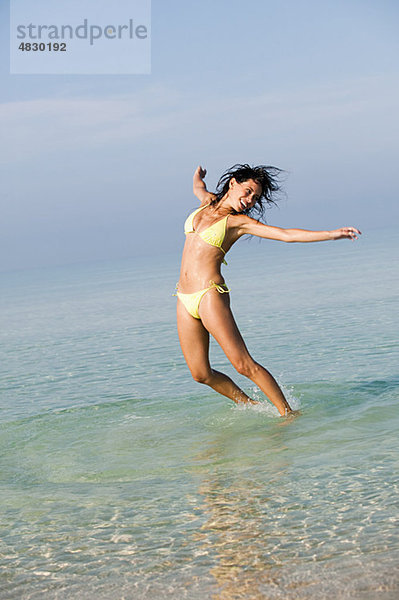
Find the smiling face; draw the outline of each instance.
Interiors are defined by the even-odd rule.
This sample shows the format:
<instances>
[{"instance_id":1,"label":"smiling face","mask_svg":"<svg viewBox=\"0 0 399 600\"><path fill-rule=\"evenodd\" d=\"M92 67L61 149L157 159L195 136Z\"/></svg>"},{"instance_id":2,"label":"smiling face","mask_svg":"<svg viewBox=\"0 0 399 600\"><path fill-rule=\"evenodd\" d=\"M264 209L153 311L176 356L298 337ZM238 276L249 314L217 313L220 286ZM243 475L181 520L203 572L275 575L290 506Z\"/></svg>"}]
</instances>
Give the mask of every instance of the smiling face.
<instances>
[{"instance_id":1,"label":"smiling face","mask_svg":"<svg viewBox=\"0 0 399 600\"><path fill-rule=\"evenodd\" d=\"M260 184L254 180L250 179L241 183L237 182L235 178L231 178L229 186L229 198L233 209L238 212L242 212L253 207L262 194L262 188Z\"/></svg>"}]
</instances>

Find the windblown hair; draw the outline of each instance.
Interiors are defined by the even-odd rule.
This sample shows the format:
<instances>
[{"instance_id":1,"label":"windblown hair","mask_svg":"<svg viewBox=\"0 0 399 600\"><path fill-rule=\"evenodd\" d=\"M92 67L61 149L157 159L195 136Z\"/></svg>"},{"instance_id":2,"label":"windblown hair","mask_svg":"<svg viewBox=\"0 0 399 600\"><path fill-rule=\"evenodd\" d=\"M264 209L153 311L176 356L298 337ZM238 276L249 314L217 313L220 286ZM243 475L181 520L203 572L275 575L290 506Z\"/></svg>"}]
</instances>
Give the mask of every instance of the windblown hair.
<instances>
[{"instance_id":1,"label":"windblown hair","mask_svg":"<svg viewBox=\"0 0 399 600\"><path fill-rule=\"evenodd\" d=\"M281 189L279 182L279 178L283 171L277 167L260 165L252 167L247 164L236 164L222 175L218 182L215 193L216 196L210 204L215 206L225 196L229 189L230 180L234 178L239 184L252 179L261 185L262 191L259 199L252 208L242 211L242 213L250 216L259 220L263 220L266 208L276 205L276 198Z\"/></svg>"}]
</instances>

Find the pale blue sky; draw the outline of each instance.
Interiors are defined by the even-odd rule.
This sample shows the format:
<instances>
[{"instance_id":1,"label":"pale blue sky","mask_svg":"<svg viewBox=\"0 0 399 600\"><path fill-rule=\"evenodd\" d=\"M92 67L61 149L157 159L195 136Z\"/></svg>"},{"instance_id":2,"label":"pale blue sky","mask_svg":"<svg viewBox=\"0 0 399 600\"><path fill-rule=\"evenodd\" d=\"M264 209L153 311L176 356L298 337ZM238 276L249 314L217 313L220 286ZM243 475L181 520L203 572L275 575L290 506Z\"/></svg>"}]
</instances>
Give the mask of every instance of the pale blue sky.
<instances>
[{"instance_id":1,"label":"pale blue sky","mask_svg":"<svg viewBox=\"0 0 399 600\"><path fill-rule=\"evenodd\" d=\"M273 164L289 171L285 184L288 198L268 213L268 223L289 227L324 228L353 225L365 231L398 223L399 95L398 42L399 4L388 0L279 0L218 1L152 0L152 74L117 76L9 75L8 2L1 1L0 106L1 140L0 152L1 178L0 266L1 270L175 251L183 244L182 224L186 215L196 203L191 191L192 173L199 162L207 168L210 189L222 171L237 162Z\"/></svg>"}]
</instances>

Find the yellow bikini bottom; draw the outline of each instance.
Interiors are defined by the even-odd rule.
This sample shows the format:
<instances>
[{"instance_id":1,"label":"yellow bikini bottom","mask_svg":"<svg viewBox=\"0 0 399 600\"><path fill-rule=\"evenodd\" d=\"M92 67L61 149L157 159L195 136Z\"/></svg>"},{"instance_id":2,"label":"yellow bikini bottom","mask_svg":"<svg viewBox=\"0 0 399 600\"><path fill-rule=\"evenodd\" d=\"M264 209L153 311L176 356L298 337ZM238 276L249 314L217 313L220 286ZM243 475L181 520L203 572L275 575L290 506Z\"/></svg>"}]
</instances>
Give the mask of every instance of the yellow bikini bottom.
<instances>
[{"instance_id":1,"label":"yellow bikini bottom","mask_svg":"<svg viewBox=\"0 0 399 600\"><path fill-rule=\"evenodd\" d=\"M182 302L189 314L195 318L200 320L199 312L198 312L200 303L204 295L210 290L214 288L220 293L229 293L231 289L228 289L226 284L217 284L210 280L210 287L200 290L200 291L188 294L181 293L177 291L174 295L178 297Z\"/></svg>"}]
</instances>

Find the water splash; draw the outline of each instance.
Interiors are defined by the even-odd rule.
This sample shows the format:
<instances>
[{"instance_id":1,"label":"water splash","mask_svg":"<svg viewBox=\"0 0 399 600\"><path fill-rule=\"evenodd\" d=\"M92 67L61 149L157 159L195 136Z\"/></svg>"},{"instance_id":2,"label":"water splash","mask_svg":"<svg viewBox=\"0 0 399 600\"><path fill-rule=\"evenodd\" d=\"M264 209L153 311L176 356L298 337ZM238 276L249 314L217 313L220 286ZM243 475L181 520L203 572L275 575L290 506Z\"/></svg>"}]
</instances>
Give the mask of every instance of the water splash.
<instances>
[{"instance_id":1,"label":"water splash","mask_svg":"<svg viewBox=\"0 0 399 600\"><path fill-rule=\"evenodd\" d=\"M253 387L250 392L250 397L254 400L258 402L258 404L237 404L233 406L233 410L244 411L249 411L263 414L275 418L280 418L280 415L276 407L268 401L258 387L254 386ZM293 386L281 386L284 394L289 404L294 411L300 410L301 404L300 399L294 396L294 390Z\"/></svg>"}]
</instances>

